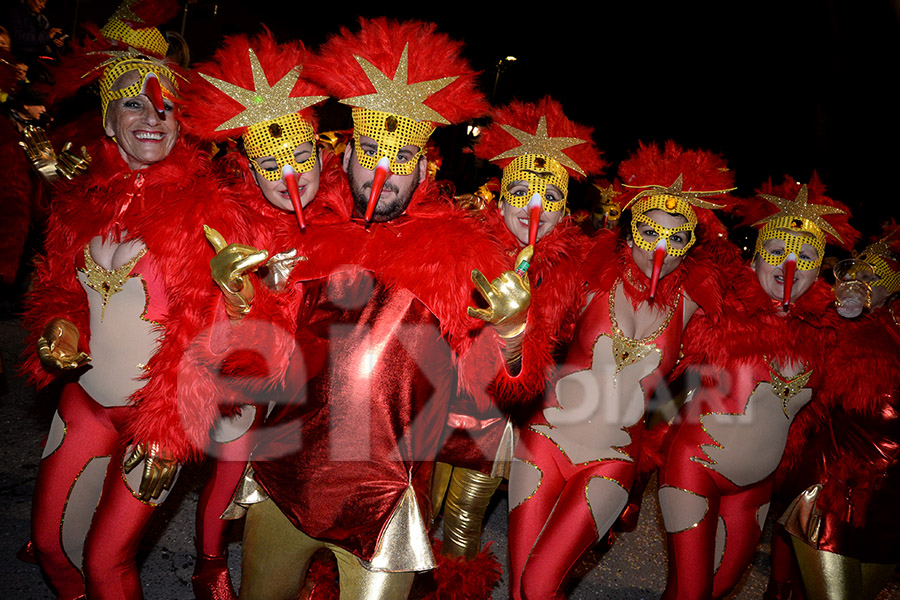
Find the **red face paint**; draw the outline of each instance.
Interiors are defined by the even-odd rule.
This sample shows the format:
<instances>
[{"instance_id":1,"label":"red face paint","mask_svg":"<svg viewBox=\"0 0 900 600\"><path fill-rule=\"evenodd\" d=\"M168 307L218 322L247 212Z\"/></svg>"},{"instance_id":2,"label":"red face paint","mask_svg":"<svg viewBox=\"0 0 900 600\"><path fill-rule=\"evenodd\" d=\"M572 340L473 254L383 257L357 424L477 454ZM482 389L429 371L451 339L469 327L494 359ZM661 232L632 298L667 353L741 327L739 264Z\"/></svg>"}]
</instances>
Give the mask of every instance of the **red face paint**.
<instances>
[{"instance_id":1,"label":"red face paint","mask_svg":"<svg viewBox=\"0 0 900 600\"><path fill-rule=\"evenodd\" d=\"M306 226L303 214L303 208L299 192L296 171L289 165L282 166L282 177L284 181L293 206L297 220L301 230L305 230Z\"/></svg>"},{"instance_id":2,"label":"red face paint","mask_svg":"<svg viewBox=\"0 0 900 600\"><path fill-rule=\"evenodd\" d=\"M382 157L378 162L375 169L370 196L365 216L365 222L370 223L381 194L385 182L390 172L390 160L386 157Z\"/></svg>"}]
</instances>

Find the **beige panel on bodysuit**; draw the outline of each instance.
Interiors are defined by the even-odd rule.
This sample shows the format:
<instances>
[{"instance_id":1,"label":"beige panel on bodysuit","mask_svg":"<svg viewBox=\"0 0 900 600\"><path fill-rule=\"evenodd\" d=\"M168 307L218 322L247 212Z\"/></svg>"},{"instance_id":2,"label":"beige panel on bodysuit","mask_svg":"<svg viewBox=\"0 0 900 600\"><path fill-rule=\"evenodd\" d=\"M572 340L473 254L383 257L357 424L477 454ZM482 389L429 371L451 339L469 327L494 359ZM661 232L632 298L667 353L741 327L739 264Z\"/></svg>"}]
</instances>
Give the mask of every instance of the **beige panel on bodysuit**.
<instances>
[{"instance_id":1,"label":"beige panel on bodysuit","mask_svg":"<svg viewBox=\"0 0 900 600\"><path fill-rule=\"evenodd\" d=\"M671 486L661 486L658 491L658 499L664 522L665 528L668 533L678 533L692 528L698 525L706 515L708 511L708 500L704 497L690 491Z\"/></svg>"},{"instance_id":2,"label":"beige panel on bodysuit","mask_svg":"<svg viewBox=\"0 0 900 600\"><path fill-rule=\"evenodd\" d=\"M107 456L99 456L89 460L73 484L68 496L62 522L62 529L61 536L62 546L67 557L78 569L82 569L84 544L97 505L101 496L106 472L111 458Z\"/></svg>"},{"instance_id":3,"label":"beige panel on bodysuit","mask_svg":"<svg viewBox=\"0 0 900 600\"><path fill-rule=\"evenodd\" d=\"M627 503L629 492L613 480L602 477L592 477L588 483L586 491L586 497L593 516L598 535L602 536L614 523Z\"/></svg>"},{"instance_id":4,"label":"beige panel on bodysuit","mask_svg":"<svg viewBox=\"0 0 900 600\"><path fill-rule=\"evenodd\" d=\"M743 413L737 415L716 413L701 416L702 427L719 445L703 445L703 449L709 458L709 464L699 458L695 460L717 471L737 486L745 486L759 482L776 470L783 454L789 429L794 416L812 398L812 390L804 387L785 404L769 382L760 382L749 397Z\"/></svg>"},{"instance_id":5,"label":"beige panel on bodysuit","mask_svg":"<svg viewBox=\"0 0 900 600\"><path fill-rule=\"evenodd\" d=\"M47 458L61 446L64 440L67 431L65 423L57 410L54 412L49 433L42 454L41 459Z\"/></svg>"},{"instance_id":6,"label":"beige panel on bodysuit","mask_svg":"<svg viewBox=\"0 0 900 600\"><path fill-rule=\"evenodd\" d=\"M542 478L542 474L539 468L533 464L514 457L510 467L509 479L510 483L508 493L509 497L508 502L509 510L512 510L527 500L535 494L540 484Z\"/></svg>"},{"instance_id":7,"label":"beige panel on bodysuit","mask_svg":"<svg viewBox=\"0 0 900 600\"><path fill-rule=\"evenodd\" d=\"M617 449L631 444L631 437L624 429L639 422L643 416L645 400L641 381L659 367L661 355L659 350L653 346L648 354L636 362L625 366L616 374L612 346L612 338L605 334L598 337L593 350L592 368L567 375L557 382L556 391L559 407L546 408L543 413L546 420L552 427L544 425L531 425L532 430L553 440L573 464L578 464L603 459L617 459L632 462L632 457Z\"/></svg>"},{"instance_id":8,"label":"beige panel on bodysuit","mask_svg":"<svg viewBox=\"0 0 900 600\"><path fill-rule=\"evenodd\" d=\"M252 405L243 405L241 408L241 414L231 417L224 417L219 419L216 423L210 437L212 441L221 444L229 443L238 439L248 432L255 418L256 412L256 407Z\"/></svg>"},{"instance_id":9,"label":"beige panel on bodysuit","mask_svg":"<svg viewBox=\"0 0 900 600\"><path fill-rule=\"evenodd\" d=\"M142 387L146 382L138 379L157 348L159 334L154 330L155 324L144 320L142 316L146 310L147 300L143 279L139 276L129 278L120 291L110 298L101 322L102 303L100 295L86 284L87 276L83 273L77 273L90 302L90 347L92 359L90 368L80 376L79 382L88 394L101 405L107 407L122 406L127 404L129 396Z\"/></svg>"}]
</instances>

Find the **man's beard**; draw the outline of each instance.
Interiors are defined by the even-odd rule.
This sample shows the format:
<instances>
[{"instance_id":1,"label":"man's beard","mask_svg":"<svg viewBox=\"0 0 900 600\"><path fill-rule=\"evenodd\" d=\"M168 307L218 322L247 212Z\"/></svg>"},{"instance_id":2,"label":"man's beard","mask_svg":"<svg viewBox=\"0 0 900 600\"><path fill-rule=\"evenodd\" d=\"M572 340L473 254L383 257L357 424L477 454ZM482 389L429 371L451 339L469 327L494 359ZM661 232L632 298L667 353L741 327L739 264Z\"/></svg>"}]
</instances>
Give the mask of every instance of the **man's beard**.
<instances>
[{"instance_id":1,"label":"man's beard","mask_svg":"<svg viewBox=\"0 0 900 600\"><path fill-rule=\"evenodd\" d=\"M414 185L411 185L403 196L398 195L400 189L390 181L386 181L382 190L394 193L393 199L387 203L379 199L372 217L372 222L383 222L390 221L402 215L408 207L412 197L420 182L418 178L418 170L416 170L416 179ZM360 215L366 215L372 184L371 180L361 184L356 181L351 168L347 174L356 212Z\"/></svg>"}]
</instances>

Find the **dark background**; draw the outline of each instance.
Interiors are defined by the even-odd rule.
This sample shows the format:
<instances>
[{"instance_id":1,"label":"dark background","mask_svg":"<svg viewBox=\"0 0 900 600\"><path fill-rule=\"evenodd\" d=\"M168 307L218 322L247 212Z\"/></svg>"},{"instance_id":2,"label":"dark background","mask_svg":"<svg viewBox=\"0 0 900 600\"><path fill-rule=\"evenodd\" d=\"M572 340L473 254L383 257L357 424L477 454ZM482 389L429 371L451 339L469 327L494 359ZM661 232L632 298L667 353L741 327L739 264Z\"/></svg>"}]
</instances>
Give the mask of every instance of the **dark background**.
<instances>
[{"instance_id":1,"label":"dark background","mask_svg":"<svg viewBox=\"0 0 900 600\"><path fill-rule=\"evenodd\" d=\"M698 2L603 1L578 10L569 2L505 3L395 3L251 2L198 0L164 28L185 33L194 61L208 57L223 35L241 31L256 32L264 22L279 39L301 38L312 50L341 25L354 27L357 16L385 15L436 21L441 30L465 41L467 57L482 74L482 87L488 95L497 81L494 103L503 104L515 97L529 102L549 93L563 103L570 118L594 126L596 142L611 163L617 163L641 142L675 140L686 147L698 147L724 154L735 171L740 192L748 196L766 178L780 179L785 173L807 182L815 168L833 196L852 207L855 225L867 234L878 233L880 220L895 213L900 192L894 182L900 155L900 118L896 83L900 53L900 0L782 0ZM46 11L53 24L71 33L76 19L103 24L118 2L105 0L51 1ZM349 127L348 112L328 110L323 118L322 129ZM518 57L496 78L498 61L509 54Z\"/></svg>"}]
</instances>

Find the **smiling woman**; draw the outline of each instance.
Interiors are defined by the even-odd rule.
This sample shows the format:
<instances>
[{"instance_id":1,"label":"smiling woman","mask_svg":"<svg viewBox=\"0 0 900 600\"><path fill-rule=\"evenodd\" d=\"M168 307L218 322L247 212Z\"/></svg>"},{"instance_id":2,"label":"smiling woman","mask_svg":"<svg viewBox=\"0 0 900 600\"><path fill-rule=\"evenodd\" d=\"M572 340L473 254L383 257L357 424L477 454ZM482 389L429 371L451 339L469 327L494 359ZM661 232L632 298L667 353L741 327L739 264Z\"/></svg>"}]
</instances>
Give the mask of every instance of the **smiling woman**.
<instances>
[{"instance_id":1,"label":"smiling woman","mask_svg":"<svg viewBox=\"0 0 900 600\"><path fill-rule=\"evenodd\" d=\"M161 161L168 156L178 139L179 127L174 114L174 106L171 100L163 96L174 96L175 92L173 83L164 77L158 79L144 75L138 70L130 70L121 75L111 86L110 91L128 90L140 83L139 93L133 96L122 97L109 102L106 113L105 132L117 142L121 156L132 170L142 169ZM148 94L154 95L161 88L166 90L157 96L163 102L161 112Z\"/></svg>"}]
</instances>

